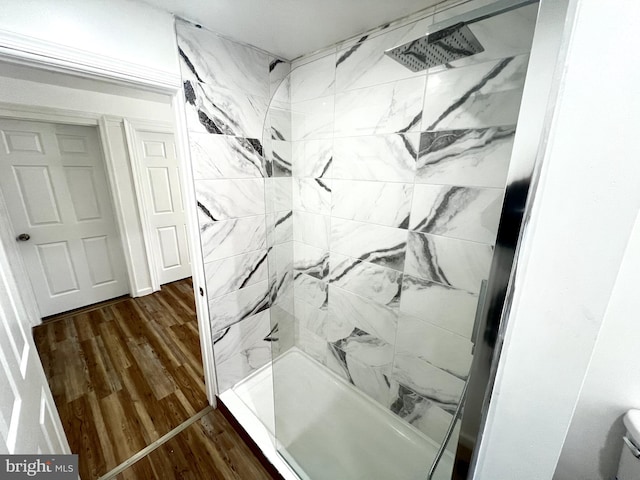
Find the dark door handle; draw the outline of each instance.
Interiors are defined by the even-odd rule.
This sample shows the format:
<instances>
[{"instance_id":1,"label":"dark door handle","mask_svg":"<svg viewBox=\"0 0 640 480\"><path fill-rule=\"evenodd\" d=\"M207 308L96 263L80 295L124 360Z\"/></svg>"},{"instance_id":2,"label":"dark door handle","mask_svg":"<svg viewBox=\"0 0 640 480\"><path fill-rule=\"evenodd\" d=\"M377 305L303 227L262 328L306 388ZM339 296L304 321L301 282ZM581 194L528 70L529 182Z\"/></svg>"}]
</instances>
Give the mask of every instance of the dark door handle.
<instances>
[{"instance_id":1,"label":"dark door handle","mask_svg":"<svg viewBox=\"0 0 640 480\"><path fill-rule=\"evenodd\" d=\"M30 239L30 235L25 233L21 233L23 234L18 235L16 239L18 241L27 241Z\"/></svg>"}]
</instances>

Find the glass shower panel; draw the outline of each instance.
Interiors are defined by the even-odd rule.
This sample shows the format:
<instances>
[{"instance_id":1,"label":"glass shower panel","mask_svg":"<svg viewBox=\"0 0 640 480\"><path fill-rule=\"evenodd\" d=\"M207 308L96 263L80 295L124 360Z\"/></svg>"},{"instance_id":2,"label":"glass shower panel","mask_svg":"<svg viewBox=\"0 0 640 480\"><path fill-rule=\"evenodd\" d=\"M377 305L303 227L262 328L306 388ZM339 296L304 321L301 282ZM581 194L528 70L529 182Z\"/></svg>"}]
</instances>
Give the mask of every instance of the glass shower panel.
<instances>
[{"instance_id":1,"label":"glass shower panel","mask_svg":"<svg viewBox=\"0 0 640 480\"><path fill-rule=\"evenodd\" d=\"M415 73L384 55L385 50L417 38L431 25L461 13L460 8L380 30L299 62L275 91L267 112L263 141L269 172L266 189L271 309L272 372L275 441L278 450L303 479L424 479L438 456L439 460L431 479L450 479L457 448L463 394L472 359L474 320L483 282L489 273L537 10L537 3L468 26L485 50L481 53Z\"/></svg>"}]
</instances>

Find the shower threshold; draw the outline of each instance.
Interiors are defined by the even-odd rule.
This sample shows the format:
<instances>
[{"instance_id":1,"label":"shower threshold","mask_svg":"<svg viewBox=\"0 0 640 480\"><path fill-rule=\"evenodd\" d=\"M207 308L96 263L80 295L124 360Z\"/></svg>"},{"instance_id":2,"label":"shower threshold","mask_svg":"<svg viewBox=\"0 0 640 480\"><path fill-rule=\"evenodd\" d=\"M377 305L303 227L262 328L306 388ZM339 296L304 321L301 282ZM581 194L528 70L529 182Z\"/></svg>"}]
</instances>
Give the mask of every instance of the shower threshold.
<instances>
[{"instance_id":1,"label":"shower threshold","mask_svg":"<svg viewBox=\"0 0 640 480\"><path fill-rule=\"evenodd\" d=\"M291 475L292 469L302 480L371 479L417 480L425 478L439 447L437 443L409 425L300 350L294 347L269 364L263 367L221 395L221 399L285 478L297 478ZM449 480L454 460L452 453L446 450L435 476L435 480Z\"/></svg>"}]
</instances>

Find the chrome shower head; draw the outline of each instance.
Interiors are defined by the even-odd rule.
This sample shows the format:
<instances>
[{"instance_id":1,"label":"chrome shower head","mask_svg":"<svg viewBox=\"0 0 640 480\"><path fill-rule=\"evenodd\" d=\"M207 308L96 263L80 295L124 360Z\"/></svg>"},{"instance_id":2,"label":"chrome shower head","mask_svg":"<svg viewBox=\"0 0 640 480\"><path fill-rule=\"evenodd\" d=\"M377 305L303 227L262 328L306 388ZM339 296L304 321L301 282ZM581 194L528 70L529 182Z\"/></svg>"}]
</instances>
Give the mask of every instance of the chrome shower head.
<instances>
[{"instance_id":1,"label":"chrome shower head","mask_svg":"<svg viewBox=\"0 0 640 480\"><path fill-rule=\"evenodd\" d=\"M449 27L428 34L420 38L386 51L386 54L414 72L421 71L439 65L482 52L484 48L465 23L461 22Z\"/></svg>"}]
</instances>

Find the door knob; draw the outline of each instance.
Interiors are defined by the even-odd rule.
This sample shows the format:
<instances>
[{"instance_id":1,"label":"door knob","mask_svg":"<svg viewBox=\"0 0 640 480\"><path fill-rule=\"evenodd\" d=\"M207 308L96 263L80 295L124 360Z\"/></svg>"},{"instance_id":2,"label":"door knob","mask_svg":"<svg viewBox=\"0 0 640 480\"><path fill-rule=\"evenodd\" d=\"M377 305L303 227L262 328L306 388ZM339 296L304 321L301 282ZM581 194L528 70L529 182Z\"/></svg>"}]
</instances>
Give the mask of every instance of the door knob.
<instances>
[{"instance_id":1,"label":"door knob","mask_svg":"<svg viewBox=\"0 0 640 480\"><path fill-rule=\"evenodd\" d=\"M23 234L18 235L16 239L18 241L27 241L30 239L30 235L25 233L21 233Z\"/></svg>"}]
</instances>

